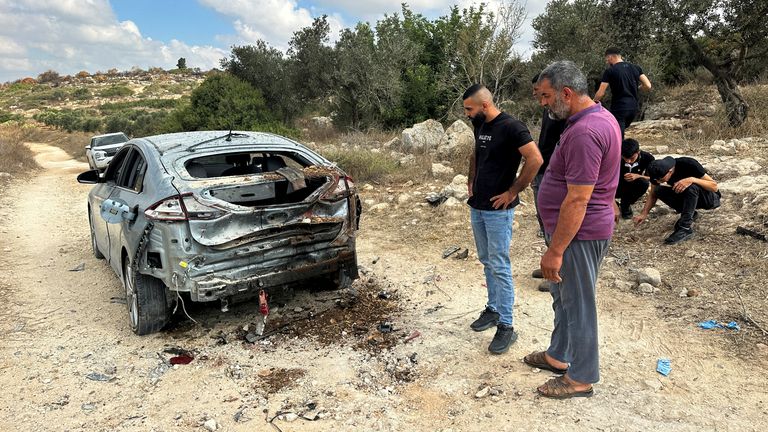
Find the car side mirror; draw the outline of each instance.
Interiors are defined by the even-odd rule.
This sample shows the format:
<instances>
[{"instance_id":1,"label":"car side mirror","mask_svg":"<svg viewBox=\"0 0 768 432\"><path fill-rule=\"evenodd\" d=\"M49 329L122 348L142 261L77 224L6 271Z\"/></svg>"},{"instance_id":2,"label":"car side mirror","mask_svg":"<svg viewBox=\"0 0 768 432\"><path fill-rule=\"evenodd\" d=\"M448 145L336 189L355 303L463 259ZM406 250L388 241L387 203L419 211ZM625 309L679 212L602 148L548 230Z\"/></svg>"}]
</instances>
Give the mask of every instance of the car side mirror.
<instances>
[{"instance_id":1,"label":"car side mirror","mask_svg":"<svg viewBox=\"0 0 768 432\"><path fill-rule=\"evenodd\" d=\"M103 183L104 181L100 174L99 170L91 170L82 173L77 176L77 182L84 184L94 184Z\"/></svg>"},{"instance_id":2,"label":"car side mirror","mask_svg":"<svg viewBox=\"0 0 768 432\"><path fill-rule=\"evenodd\" d=\"M91 145L86 145L85 148L86 150L90 150L91 149Z\"/></svg>"}]
</instances>

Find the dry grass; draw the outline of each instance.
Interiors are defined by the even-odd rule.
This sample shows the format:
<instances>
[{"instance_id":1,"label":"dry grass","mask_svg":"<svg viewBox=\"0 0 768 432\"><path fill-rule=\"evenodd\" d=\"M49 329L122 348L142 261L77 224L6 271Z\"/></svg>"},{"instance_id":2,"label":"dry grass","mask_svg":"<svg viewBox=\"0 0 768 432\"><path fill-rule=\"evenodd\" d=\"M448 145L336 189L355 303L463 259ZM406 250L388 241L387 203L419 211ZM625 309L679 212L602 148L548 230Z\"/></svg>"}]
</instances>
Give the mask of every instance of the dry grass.
<instances>
[{"instance_id":1,"label":"dry grass","mask_svg":"<svg viewBox=\"0 0 768 432\"><path fill-rule=\"evenodd\" d=\"M25 141L38 142L54 145L63 149L76 160L82 161L86 161L85 154L85 146L88 144L93 133L79 132L73 132L69 133L64 131L57 130L35 123L33 124L28 124L22 127Z\"/></svg>"},{"instance_id":2,"label":"dry grass","mask_svg":"<svg viewBox=\"0 0 768 432\"><path fill-rule=\"evenodd\" d=\"M25 136L25 131L15 122L9 122L4 124L0 125L0 173L6 173L12 176L23 175L33 171L37 166L34 160L32 152L23 144L27 140ZM0 178L0 182L5 181L11 177L4 175Z\"/></svg>"}]
</instances>

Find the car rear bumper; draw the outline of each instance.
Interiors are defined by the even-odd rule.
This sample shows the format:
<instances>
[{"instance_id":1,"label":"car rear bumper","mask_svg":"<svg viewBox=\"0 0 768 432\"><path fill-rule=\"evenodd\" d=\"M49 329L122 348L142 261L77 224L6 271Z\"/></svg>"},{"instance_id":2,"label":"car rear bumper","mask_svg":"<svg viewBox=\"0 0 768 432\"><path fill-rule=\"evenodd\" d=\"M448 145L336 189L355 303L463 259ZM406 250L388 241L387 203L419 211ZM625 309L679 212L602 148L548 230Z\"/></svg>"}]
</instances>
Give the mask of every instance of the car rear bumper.
<instances>
[{"instance_id":1,"label":"car rear bumper","mask_svg":"<svg viewBox=\"0 0 768 432\"><path fill-rule=\"evenodd\" d=\"M314 225L310 235L291 235L257 239L234 247L223 249L204 246L193 240L186 223L157 223L151 233L146 258L140 272L161 279L171 291L188 292L193 301L208 302L263 289L268 290L323 276L338 276L342 270L351 279L358 278L354 231L347 228L347 222L334 224Z\"/></svg>"}]
</instances>

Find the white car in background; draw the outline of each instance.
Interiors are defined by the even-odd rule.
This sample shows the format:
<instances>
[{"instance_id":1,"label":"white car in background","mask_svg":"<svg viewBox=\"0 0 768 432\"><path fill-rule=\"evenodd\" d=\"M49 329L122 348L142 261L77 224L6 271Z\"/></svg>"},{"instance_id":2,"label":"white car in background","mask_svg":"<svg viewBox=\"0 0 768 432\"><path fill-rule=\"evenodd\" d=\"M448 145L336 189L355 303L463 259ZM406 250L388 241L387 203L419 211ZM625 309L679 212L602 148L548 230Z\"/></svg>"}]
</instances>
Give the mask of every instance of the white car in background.
<instances>
[{"instance_id":1,"label":"white car in background","mask_svg":"<svg viewBox=\"0 0 768 432\"><path fill-rule=\"evenodd\" d=\"M97 169L103 172L107 167L109 163L119 150L129 139L123 132L113 133L94 136L92 137L89 145L85 147L87 160L91 169Z\"/></svg>"}]
</instances>

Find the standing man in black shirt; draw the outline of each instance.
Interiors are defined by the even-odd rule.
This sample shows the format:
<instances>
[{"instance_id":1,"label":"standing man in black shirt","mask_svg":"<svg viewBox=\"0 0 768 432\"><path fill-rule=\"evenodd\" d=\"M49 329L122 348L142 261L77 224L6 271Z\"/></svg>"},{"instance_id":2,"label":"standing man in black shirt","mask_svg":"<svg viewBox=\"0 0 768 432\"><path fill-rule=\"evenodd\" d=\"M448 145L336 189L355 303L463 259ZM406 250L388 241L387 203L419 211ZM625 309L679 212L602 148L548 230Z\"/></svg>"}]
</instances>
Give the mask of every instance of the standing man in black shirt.
<instances>
[{"instance_id":1,"label":"standing man in black shirt","mask_svg":"<svg viewBox=\"0 0 768 432\"><path fill-rule=\"evenodd\" d=\"M719 207L721 195L718 189L718 185L707 173L701 164L695 159L688 157L675 158L668 156L663 159L653 161L647 169L647 173L655 187L651 191L642 213L634 218L635 225L639 225L645 220L658 199L677 211L681 215L674 228L674 232L664 240L666 244L674 244L688 239L693 236L692 224L698 215L697 209L713 209Z\"/></svg>"},{"instance_id":2,"label":"standing man in black shirt","mask_svg":"<svg viewBox=\"0 0 768 432\"><path fill-rule=\"evenodd\" d=\"M538 208L538 190L551 157L566 125L566 120L560 120L552 118L548 109L543 109L541 128L538 143L538 147L543 159L543 162L531 184L534 198L534 204L536 208L536 214L539 226L539 236L544 237L544 226ZM538 74L532 79L533 89L533 96L536 101L540 103L540 95L538 91L538 82L539 76ZM547 281L542 281L537 288L540 292L550 292L551 282ZM543 274L541 269L537 268L532 273L532 278L543 279Z\"/></svg>"},{"instance_id":3,"label":"standing man in black shirt","mask_svg":"<svg viewBox=\"0 0 768 432\"><path fill-rule=\"evenodd\" d=\"M497 326L497 331L488 349L493 354L505 353L517 338L513 325L514 287L509 253L515 207L519 202L519 193L528 186L538 171L543 161L540 153L527 128L523 123L498 109L494 104L491 92L482 85L476 84L467 89L463 96L464 112L472 121L474 127L475 147L469 161L468 192L472 227L479 260L483 264L487 290L487 304L480 317L469 326L476 331L481 331ZM519 177L517 173L522 157L526 159Z\"/></svg>"},{"instance_id":4,"label":"standing man in black shirt","mask_svg":"<svg viewBox=\"0 0 768 432\"><path fill-rule=\"evenodd\" d=\"M634 120L638 107L638 88L641 87L648 92L651 88L651 83L640 67L624 61L618 48L611 47L605 51L605 62L609 66L604 73L594 101L599 102L605 95L606 90L610 85L611 93L611 102L610 111L616 118L620 126L623 140L625 130Z\"/></svg>"},{"instance_id":5,"label":"standing man in black shirt","mask_svg":"<svg viewBox=\"0 0 768 432\"><path fill-rule=\"evenodd\" d=\"M647 152L640 150L638 141L631 139L624 139L622 143L622 160L618 188L616 194L616 198L620 200L619 205L621 216L624 220L632 218L633 214L631 206L641 198L648 190L650 183L650 178L646 175L646 171L651 162L655 160L654 156Z\"/></svg>"}]
</instances>

